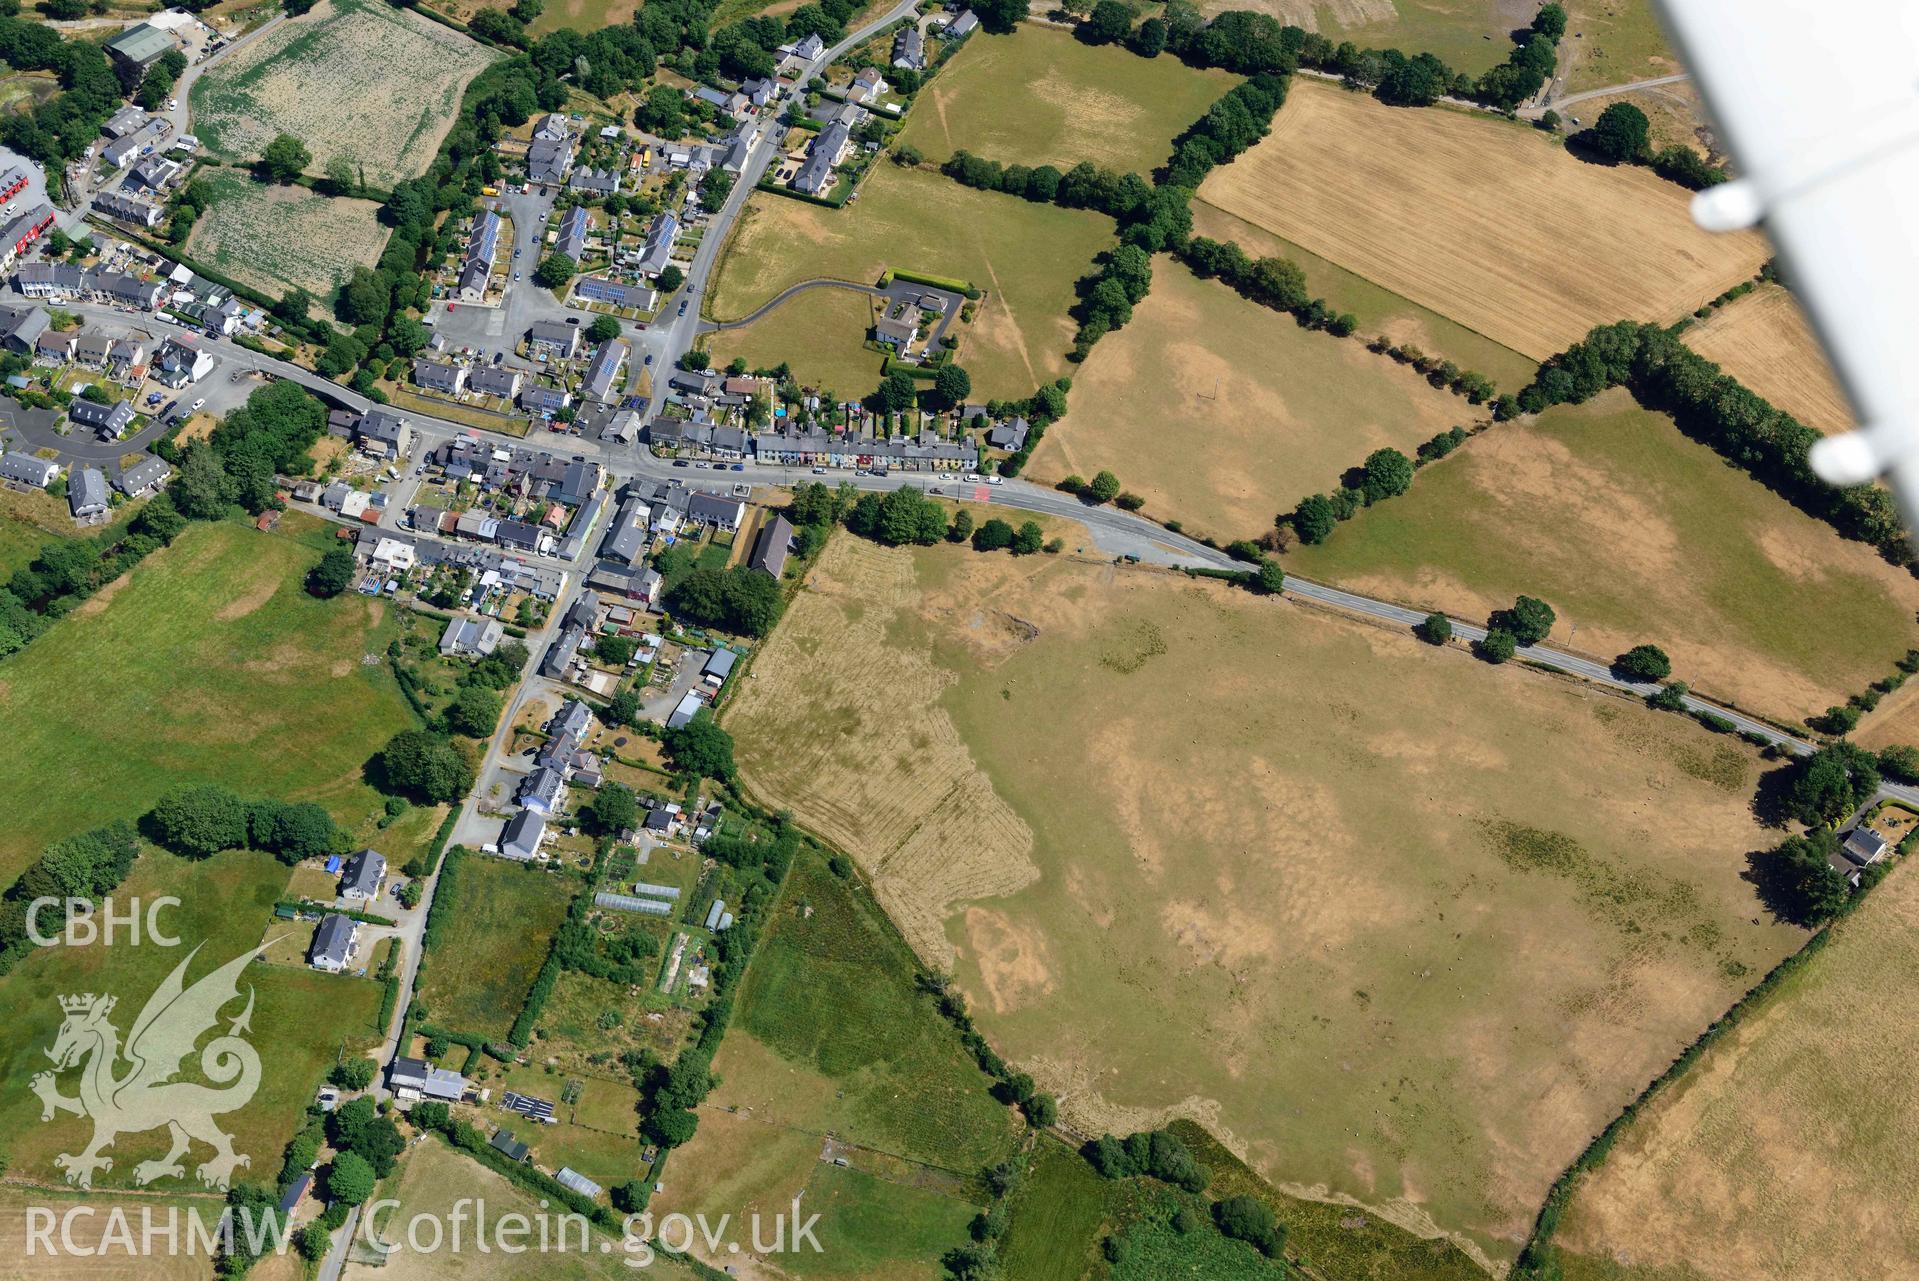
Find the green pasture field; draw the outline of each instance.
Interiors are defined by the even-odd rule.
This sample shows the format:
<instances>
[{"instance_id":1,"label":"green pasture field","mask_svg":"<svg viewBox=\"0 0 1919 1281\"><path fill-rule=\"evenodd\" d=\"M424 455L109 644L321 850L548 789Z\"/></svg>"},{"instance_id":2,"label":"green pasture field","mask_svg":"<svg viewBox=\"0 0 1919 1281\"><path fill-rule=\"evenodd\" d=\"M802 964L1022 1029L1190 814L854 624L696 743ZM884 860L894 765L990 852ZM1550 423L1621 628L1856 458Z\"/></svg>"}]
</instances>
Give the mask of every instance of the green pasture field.
<instances>
[{"instance_id":1,"label":"green pasture field","mask_svg":"<svg viewBox=\"0 0 1919 1281\"><path fill-rule=\"evenodd\" d=\"M864 345L873 318L869 297L848 291L818 288L796 296L759 321L738 330L714 333L706 339L715 366L724 366L736 357L745 358L749 368L772 368L789 363L796 379L803 385L830 391L834 400L856 399L874 388L880 382L883 357ZM963 344L956 359L964 366L968 355Z\"/></svg>"},{"instance_id":2,"label":"green pasture field","mask_svg":"<svg viewBox=\"0 0 1919 1281\"><path fill-rule=\"evenodd\" d=\"M1786 720L1812 715L1880 677L1914 642L1919 586L1862 544L1845 540L1678 431L1668 418L1638 408L1622 389L1581 407L1555 409L1532 423L1501 424L1418 476L1409 493L1358 514L1319 545L1288 552L1286 566L1306 576L1479 620L1521 592L1547 600L1559 614L1553 640L1608 659L1639 642L1657 643L1672 655L1677 676L1718 697Z\"/></svg>"},{"instance_id":3,"label":"green pasture field","mask_svg":"<svg viewBox=\"0 0 1919 1281\"><path fill-rule=\"evenodd\" d=\"M574 877L486 855L469 854L461 858L451 902L435 908L450 913L444 935L427 955L425 983L420 995L429 1024L502 1042L518 1016L534 977L544 961L552 938L580 886Z\"/></svg>"},{"instance_id":4,"label":"green pasture field","mask_svg":"<svg viewBox=\"0 0 1919 1281\"><path fill-rule=\"evenodd\" d=\"M30 1079L49 1065L44 1055L62 1018L59 997L89 991L117 998L112 1020L124 1038L152 991L197 946L184 980L190 983L258 943L286 880L286 868L270 856L235 850L195 863L149 848L112 898L121 906L173 896L180 906L160 909L159 923L181 946L131 945L123 936L112 944L37 950L0 981L0 1003L11 1015L11 1033L0 1048L0 1142L9 1154L11 1177L60 1187L64 1180L53 1156L80 1151L92 1131L92 1122L66 1113L45 1124ZM377 1042L381 987L373 980L256 963L242 975L238 998L220 1013L223 1032L253 993L249 1039L259 1053L263 1073L259 1089L244 1107L219 1118L239 1153L252 1161L237 1177L270 1177L307 1103L338 1056L365 1052ZM96 1187L131 1187L138 1162L164 1155L167 1144L164 1130L122 1135L112 1146L113 1169L96 1176ZM211 1151L197 1144L185 1160L185 1178L163 1178L151 1186L160 1191L201 1191L194 1169ZM203 1080L197 1054L187 1058L180 1080ZM74 1094L76 1076L62 1078L62 1093Z\"/></svg>"},{"instance_id":5,"label":"green pasture field","mask_svg":"<svg viewBox=\"0 0 1919 1281\"><path fill-rule=\"evenodd\" d=\"M1026 397L1040 384L1066 373L1075 325L1068 314L1076 299L1075 282L1090 270L1093 258L1113 245L1112 222L1097 214L1033 204L1015 197L965 188L935 173L881 164L864 180L859 200L838 211L759 191L752 195L723 257L712 292L711 313L717 320L743 317L793 283L822 276L872 284L889 268L970 281L988 293L972 323L953 326L976 397ZM786 307L767 317L769 351L803 352L814 335L788 325Z\"/></svg>"},{"instance_id":6,"label":"green pasture field","mask_svg":"<svg viewBox=\"0 0 1919 1281\"><path fill-rule=\"evenodd\" d=\"M1011 37L975 35L918 94L900 140L918 147L931 161L942 161L959 149L1009 164L1053 165L1063 171L1080 162L1147 175L1170 158L1173 139L1202 116L1238 79L1224 72L1192 69L1170 55L1148 60L1116 47L1089 45L1056 28L1026 25Z\"/></svg>"},{"instance_id":7,"label":"green pasture field","mask_svg":"<svg viewBox=\"0 0 1919 1281\"><path fill-rule=\"evenodd\" d=\"M394 629L385 604L354 595L321 602L302 591L302 577L320 555L322 543L295 531L311 528L290 518L279 533L264 534L238 523L195 524L0 666L0 713L11 726L19 767L0 775L0 801L14 817L0 841L0 877L9 880L47 843L117 817L136 818L177 783L221 782L245 794L321 802L345 825L358 829L383 801L361 776L362 767L393 734L412 725L411 714L383 662L364 663L365 656L381 656Z\"/></svg>"}]
</instances>

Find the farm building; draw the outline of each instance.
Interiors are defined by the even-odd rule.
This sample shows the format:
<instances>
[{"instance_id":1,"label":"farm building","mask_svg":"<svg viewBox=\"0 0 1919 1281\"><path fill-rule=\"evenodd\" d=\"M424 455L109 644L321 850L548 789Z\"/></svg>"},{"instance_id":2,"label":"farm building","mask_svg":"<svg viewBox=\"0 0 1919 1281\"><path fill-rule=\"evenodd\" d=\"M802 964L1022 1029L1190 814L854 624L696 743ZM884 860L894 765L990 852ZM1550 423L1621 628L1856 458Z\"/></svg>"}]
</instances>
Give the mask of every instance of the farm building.
<instances>
[{"instance_id":1,"label":"farm building","mask_svg":"<svg viewBox=\"0 0 1919 1281\"><path fill-rule=\"evenodd\" d=\"M461 1101L467 1091L467 1082L460 1072L429 1066L424 1060L395 1056L388 1068L388 1086L400 1100L409 1102L428 1099L452 1103Z\"/></svg>"},{"instance_id":2,"label":"farm building","mask_svg":"<svg viewBox=\"0 0 1919 1281\"><path fill-rule=\"evenodd\" d=\"M595 894L595 905L606 909L662 917L672 916L677 907L673 903L653 898L624 895L602 891Z\"/></svg>"},{"instance_id":3,"label":"farm building","mask_svg":"<svg viewBox=\"0 0 1919 1281\"><path fill-rule=\"evenodd\" d=\"M712 652L702 669L702 681L717 690L721 688L732 672L738 656L733 650L721 646Z\"/></svg>"}]
</instances>

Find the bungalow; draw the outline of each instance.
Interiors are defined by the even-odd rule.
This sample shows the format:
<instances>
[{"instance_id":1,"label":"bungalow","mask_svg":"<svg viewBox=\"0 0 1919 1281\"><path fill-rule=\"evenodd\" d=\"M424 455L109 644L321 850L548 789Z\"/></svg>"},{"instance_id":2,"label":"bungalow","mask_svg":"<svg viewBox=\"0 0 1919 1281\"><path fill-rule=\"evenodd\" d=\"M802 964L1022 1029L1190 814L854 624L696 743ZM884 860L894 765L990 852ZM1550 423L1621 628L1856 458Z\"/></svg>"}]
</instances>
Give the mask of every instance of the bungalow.
<instances>
[{"instance_id":1,"label":"bungalow","mask_svg":"<svg viewBox=\"0 0 1919 1281\"><path fill-rule=\"evenodd\" d=\"M492 653L504 637L504 626L498 619L462 617L449 620L439 643L440 653L444 656L483 657Z\"/></svg>"},{"instance_id":2,"label":"bungalow","mask_svg":"<svg viewBox=\"0 0 1919 1281\"><path fill-rule=\"evenodd\" d=\"M112 219L148 228L156 227L163 217L163 209L156 203L115 191L105 191L96 195L93 200L93 208Z\"/></svg>"},{"instance_id":3,"label":"bungalow","mask_svg":"<svg viewBox=\"0 0 1919 1281\"><path fill-rule=\"evenodd\" d=\"M572 359L578 352L581 340L578 327L557 321L536 321L528 331L529 350L536 354L545 354L557 359Z\"/></svg>"},{"instance_id":4,"label":"bungalow","mask_svg":"<svg viewBox=\"0 0 1919 1281\"><path fill-rule=\"evenodd\" d=\"M390 410L376 406L362 417L356 427L360 447L362 451L373 456L394 459L404 457L409 451L412 438L412 428L406 419Z\"/></svg>"},{"instance_id":5,"label":"bungalow","mask_svg":"<svg viewBox=\"0 0 1919 1281\"><path fill-rule=\"evenodd\" d=\"M766 573L777 580L782 578L791 549L795 528L784 515L777 515L761 531L748 563L750 567Z\"/></svg>"},{"instance_id":6,"label":"bungalow","mask_svg":"<svg viewBox=\"0 0 1919 1281\"><path fill-rule=\"evenodd\" d=\"M590 229L590 217L586 206L573 206L562 215L559 223L556 251L578 263L585 254L587 236Z\"/></svg>"},{"instance_id":7,"label":"bungalow","mask_svg":"<svg viewBox=\"0 0 1919 1281\"><path fill-rule=\"evenodd\" d=\"M1030 424L1021 416L1010 421L996 424L988 431L986 439L990 447L1016 453L1024 448L1030 429Z\"/></svg>"},{"instance_id":8,"label":"bungalow","mask_svg":"<svg viewBox=\"0 0 1919 1281\"><path fill-rule=\"evenodd\" d=\"M413 363L413 381L421 387L455 396L466 388L469 372L466 367L443 362L416 358Z\"/></svg>"},{"instance_id":9,"label":"bungalow","mask_svg":"<svg viewBox=\"0 0 1919 1281\"><path fill-rule=\"evenodd\" d=\"M378 898L386 873L386 862L383 855L371 849L361 849L346 862L339 885L340 898L354 901L371 902Z\"/></svg>"},{"instance_id":10,"label":"bungalow","mask_svg":"<svg viewBox=\"0 0 1919 1281\"><path fill-rule=\"evenodd\" d=\"M430 1066L423 1060L396 1056L388 1067L388 1085L397 1098L408 1103L423 1099L451 1103L461 1102L469 1086L460 1072Z\"/></svg>"},{"instance_id":11,"label":"bungalow","mask_svg":"<svg viewBox=\"0 0 1919 1281\"><path fill-rule=\"evenodd\" d=\"M307 955L311 968L331 973L343 972L349 964L357 942L359 925L350 918L339 914L327 914L317 927Z\"/></svg>"},{"instance_id":12,"label":"bungalow","mask_svg":"<svg viewBox=\"0 0 1919 1281\"><path fill-rule=\"evenodd\" d=\"M892 51L892 65L897 68L919 71L926 67L924 39L917 25L908 25L900 30L895 39Z\"/></svg>"},{"instance_id":13,"label":"bungalow","mask_svg":"<svg viewBox=\"0 0 1919 1281\"><path fill-rule=\"evenodd\" d=\"M652 276L658 276L670 263L671 252L679 230L678 219L671 212L663 212L656 217L649 227L637 266L640 271Z\"/></svg>"},{"instance_id":14,"label":"bungalow","mask_svg":"<svg viewBox=\"0 0 1919 1281\"><path fill-rule=\"evenodd\" d=\"M110 506L109 492L104 474L95 468L75 466L69 469L68 499L72 516L78 521L105 514Z\"/></svg>"},{"instance_id":15,"label":"bungalow","mask_svg":"<svg viewBox=\"0 0 1919 1281\"><path fill-rule=\"evenodd\" d=\"M583 277L575 283L575 296L580 299L607 303L617 308L645 311L653 310L657 306L658 292L648 286L623 283L603 277Z\"/></svg>"},{"instance_id":16,"label":"bungalow","mask_svg":"<svg viewBox=\"0 0 1919 1281\"><path fill-rule=\"evenodd\" d=\"M586 372L582 390L583 397L609 403L618 400L624 389L626 363L631 351L630 343L623 339L615 338L604 342L596 352Z\"/></svg>"},{"instance_id":17,"label":"bungalow","mask_svg":"<svg viewBox=\"0 0 1919 1281\"><path fill-rule=\"evenodd\" d=\"M734 95L708 86L699 86L687 93L690 99L707 103L724 112L729 110L731 100Z\"/></svg>"},{"instance_id":18,"label":"bungalow","mask_svg":"<svg viewBox=\"0 0 1919 1281\"><path fill-rule=\"evenodd\" d=\"M510 400L518 394L523 378L522 372L502 367L482 365L471 370L468 379L468 389L478 394L499 396Z\"/></svg>"},{"instance_id":19,"label":"bungalow","mask_svg":"<svg viewBox=\"0 0 1919 1281\"><path fill-rule=\"evenodd\" d=\"M162 459L152 456L147 456L131 467L123 469L112 483L126 496L135 497L150 491L158 491L172 474L170 466Z\"/></svg>"},{"instance_id":20,"label":"bungalow","mask_svg":"<svg viewBox=\"0 0 1919 1281\"><path fill-rule=\"evenodd\" d=\"M59 465L55 462L15 452L0 456L0 480L45 490L59 473Z\"/></svg>"},{"instance_id":21,"label":"bungalow","mask_svg":"<svg viewBox=\"0 0 1919 1281\"><path fill-rule=\"evenodd\" d=\"M499 851L502 856L520 861L532 861L536 859L545 836L546 822L544 816L530 809L523 809L506 822L499 845Z\"/></svg>"},{"instance_id":22,"label":"bungalow","mask_svg":"<svg viewBox=\"0 0 1919 1281\"><path fill-rule=\"evenodd\" d=\"M92 429L102 440L115 440L134 419L134 410L131 402L121 401L106 406L78 396L69 403L68 416L72 423Z\"/></svg>"},{"instance_id":23,"label":"bungalow","mask_svg":"<svg viewBox=\"0 0 1919 1281\"><path fill-rule=\"evenodd\" d=\"M969 7L947 25L943 33L945 38L950 41L969 34L979 27L979 18Z\"/></svg>"},{"instance_id":24,"label":"bungalow","mask_svg":"<svg viewBox=\"0 0 1919 1281\"><path fill-rule=\"evenodd\" d=\"M737 659L737 654L730 649L723 647L716 647L702 668L702 682L716 690L720 689L730 674Z\"/></svg>"},{"instance_id":25,"label":"bungalow","mask_svg":"<svg viewBox=\"0 0 1919 1281\"><path fill-rule=\"evenodd\" d=\"M1869 828L1860 826L1847 833L1843 843L1829 856L1830 865L1855 889L1861 885L1864 869L1879 861L1891 847L1883 836Z\"/></svg>"}]
</instances>

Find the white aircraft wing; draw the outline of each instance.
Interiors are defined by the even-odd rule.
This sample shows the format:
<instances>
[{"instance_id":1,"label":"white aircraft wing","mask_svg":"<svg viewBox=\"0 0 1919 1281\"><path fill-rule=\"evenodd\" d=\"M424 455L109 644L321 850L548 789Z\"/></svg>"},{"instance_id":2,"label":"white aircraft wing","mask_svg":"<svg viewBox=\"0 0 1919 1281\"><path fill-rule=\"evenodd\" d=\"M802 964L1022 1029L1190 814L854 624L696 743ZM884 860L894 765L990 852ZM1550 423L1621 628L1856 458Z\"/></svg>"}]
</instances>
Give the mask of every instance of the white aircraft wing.
<instances>
[{"instance_id":1,"label":"white aircraft wing","mask_svg":"<svg viewBox=\"0 0 1919 1281\"><path fill-rule=\"evenodd\" d=\"M1812 451L1812 465L1831 484L1855 484L1883 474L1891 478L1909 527L1919 532L1919 255L1919 1L1901 0L1659 0L1660 11L1715 120L1741 176L1694 198L1694 218L1707 229L1726 230L1762 223L1779 252L1790 287L1803 306L1864 428L1823 441Z\"/></svg>"}]
</instances>

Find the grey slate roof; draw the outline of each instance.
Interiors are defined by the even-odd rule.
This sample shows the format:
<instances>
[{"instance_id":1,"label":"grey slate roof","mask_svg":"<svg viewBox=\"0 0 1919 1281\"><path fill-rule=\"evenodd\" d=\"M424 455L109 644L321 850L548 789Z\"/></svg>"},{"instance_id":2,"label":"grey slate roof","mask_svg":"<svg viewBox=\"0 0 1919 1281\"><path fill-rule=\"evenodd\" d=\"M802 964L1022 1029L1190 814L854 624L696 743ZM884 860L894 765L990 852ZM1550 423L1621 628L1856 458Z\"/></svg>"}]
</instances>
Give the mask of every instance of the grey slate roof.
<instances>
[{"instance_id":1,"label":"grey slate roof","mask_svg":"<svg viewBox=\"0 0 1919 1281\"><path fill-rule=\"evenodd\" d=\"M123 470L113 483L125 494L132 495L165 481L171 474L171 468L164 460L154 456L148 456L132 466Z\"/></svg>"},{"instance_id":2,"label":"grey slate roof","mask_svg":"<svg viewBox=\"0 0 1919 1281\"><path fill-rule=\"evenodd\" d=\"M70 472L68 494L70 509L75 518L105 512L109 505L109 491L104 474L95 468L87 467L76 467Z\"/></svg>"},{"instance_id":3,"label":"grey slate roof","mask_svg":"<svg viewBox=\"0 0 1919 1281\"><path fill-rule=\"evenodd\" d=\"M777 579L783 577L796 527L783 515L777 515L761 531L749 562L750 567L766 573Z\"/></svg>"},{"instance_id":4,"label":"grey slate roof","mask_svg":"<svg viewBox=\"0 0 1919 1281\"><path fill-rule=\"evenodd\" d=\"M341 894L356 894L361 897L370 898L376 895L386 871L386 861L380 853L371 849L361 849L346 862L340 884Z\"/></svg>"},{"instance_id":5,"label":"grey slate roof","mask_svg":"<svg viewBox=\"0 0 1919 1281\"><path fill-rule=\"evenodd\" d=\"M355 925L348 917L337 914L327 914L316 929L308 955L310 961L318 963L323 962L337 968L347 964Z\"/></svg>"}]
</instances>

